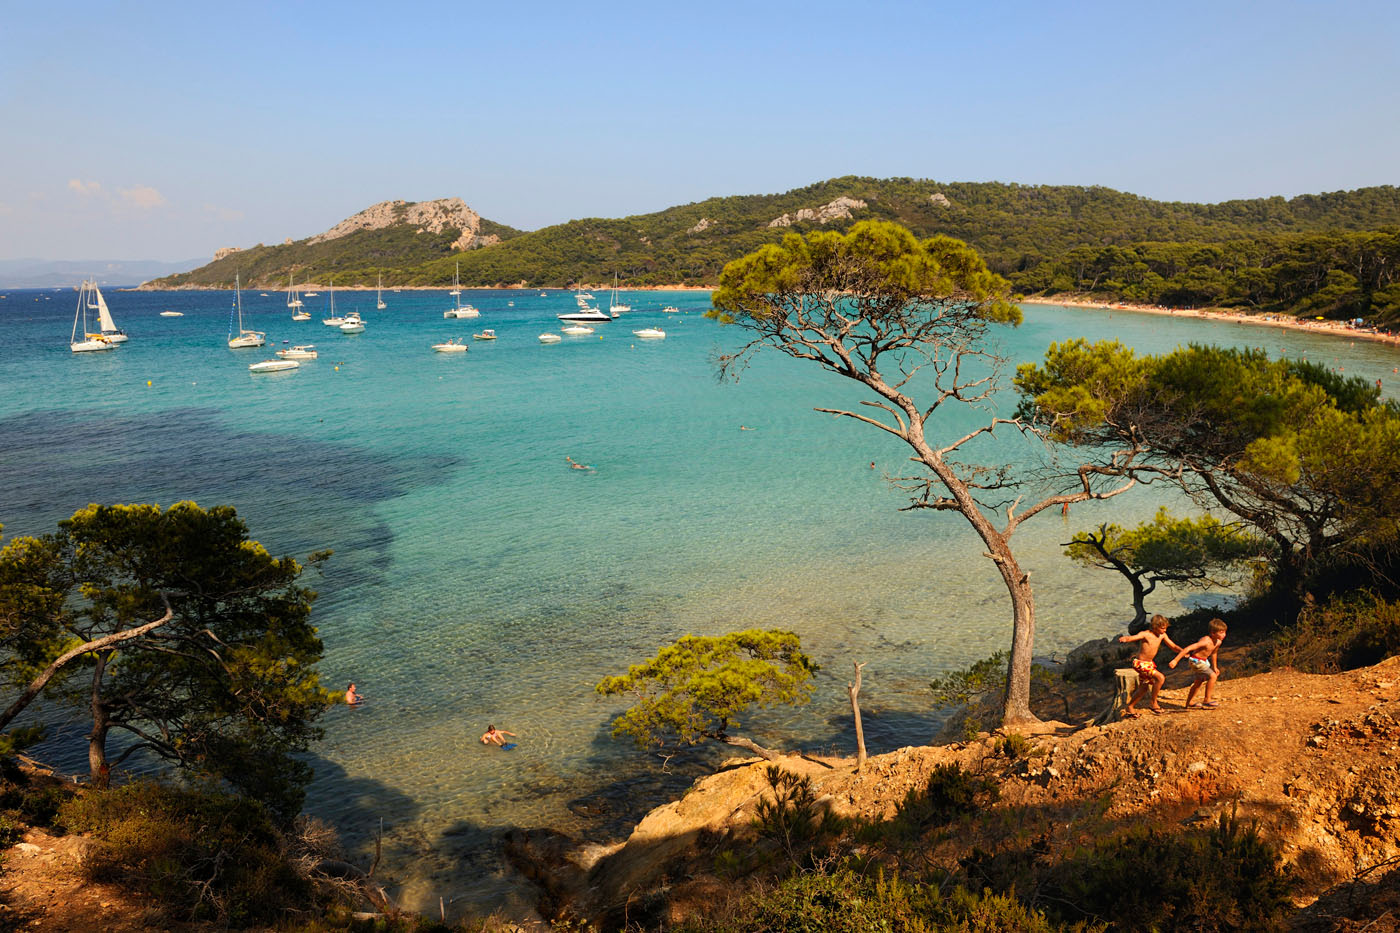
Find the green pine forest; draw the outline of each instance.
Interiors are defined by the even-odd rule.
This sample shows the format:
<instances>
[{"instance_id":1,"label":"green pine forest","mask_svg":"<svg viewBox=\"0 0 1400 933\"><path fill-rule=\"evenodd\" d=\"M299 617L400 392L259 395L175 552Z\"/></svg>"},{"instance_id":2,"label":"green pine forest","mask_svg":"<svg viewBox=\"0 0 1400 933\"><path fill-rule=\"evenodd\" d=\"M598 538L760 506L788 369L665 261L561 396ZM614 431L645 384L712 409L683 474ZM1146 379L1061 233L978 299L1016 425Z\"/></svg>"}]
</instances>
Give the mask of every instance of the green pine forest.
<instances>
[{"instance_id":1,"label":"green pine forest","mask_svg":"<svg viewBox=\"0 0 1400 933\"><path fill-rule=\"evenodd\" d=\"M1076 295L1114 301L1365 319L1371 324L1400 327L1400 190L1392 185L1329 193L1200 204L1156 201L1106 188L863 178L849 175L780 194L721 197L621 219L586 218L527 233L484 219L480 233L500 236L502 242L463 252L451 251L458 231L421 235L406 225L361 232L320 244L257 245L193 271L151 282L149 287L231 287L236 272L249 288L285 287L288 278L347 286L373 286L382 271L385 286L448 286L459 261L463 286L559 287L610 283L615 273L623 286L714 285L724 264L790 232L845 228L862 219L894 220L922 236L944 233L970 243L1025 296ZM865 201L848 219L770 228L770 221L805 208L815 210L842 196Z\"/></svg>"}]
</instances>

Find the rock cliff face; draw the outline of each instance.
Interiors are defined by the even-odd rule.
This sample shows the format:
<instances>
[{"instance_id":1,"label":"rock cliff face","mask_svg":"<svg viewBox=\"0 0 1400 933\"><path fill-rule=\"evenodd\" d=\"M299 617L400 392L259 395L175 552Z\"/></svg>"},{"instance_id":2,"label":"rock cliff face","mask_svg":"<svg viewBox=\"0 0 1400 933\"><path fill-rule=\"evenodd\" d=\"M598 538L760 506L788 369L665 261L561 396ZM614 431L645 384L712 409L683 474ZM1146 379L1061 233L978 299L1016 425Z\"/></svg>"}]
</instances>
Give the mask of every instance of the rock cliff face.
<instances>
[{"instance_id":1,"label":"rock cliff face","mask_svg":"<svg viewBox=\"0 0 1400 933\"><path fill-rule=\"evenodd\" d=\"M796 222L811 221L824 225L834 220L851 218L853 210L867 208L867 203L863 200L841 196L817 209L803 208L792 214L785 214L768 223L767 227L787 227Z\"/></svg>"},{"instance_id":2,"label":"rock cliff face","mask_svg":"<svg viewBox=\"0 0 1400 933\"><path fill-rule=\"evenodd\" d=\"M421 202L395 200L378 203L341 222L325 232L309 239L310 245L339 238L359 231L379 229L399 224L415 225L417 232L439 233L446 229L457 229L462 233L452 246L455 251L497 243L500 238L493 236L480 237L481 218L458 197Z\"/></svg>"},{"instance_id":3,"label":"rock cliff face","mask_svg":"<svg viewBox=\"0 0 1400 933\"><path fill-rule=\"evenodd\" d=\"M225 247L216 250L213 257L213 261L217 262L227 256L241 251L241 247Z\"/></svg>"}]
</instances>

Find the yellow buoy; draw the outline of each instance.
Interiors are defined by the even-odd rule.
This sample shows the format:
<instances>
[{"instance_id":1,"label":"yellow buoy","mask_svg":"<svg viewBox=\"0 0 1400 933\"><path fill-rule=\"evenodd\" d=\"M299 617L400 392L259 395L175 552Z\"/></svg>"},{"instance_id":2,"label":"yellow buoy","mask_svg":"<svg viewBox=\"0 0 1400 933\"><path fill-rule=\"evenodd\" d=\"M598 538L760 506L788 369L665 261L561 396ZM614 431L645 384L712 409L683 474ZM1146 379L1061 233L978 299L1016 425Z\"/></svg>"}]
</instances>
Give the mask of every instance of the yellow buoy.
<instances>
[{"instance_id":1,"label":"yellow buoy","mask_svg":"<svg viewBox=\"0 0 1400 933\"><path fill-rule=\"evenodd\" d=\"M334 369L335 371L339 371L340 366L335 366Z\"/></svg>"},{"instance_id":2,"label":"yellow buoy","mask_svg":"<svg viewBox=\"0 0 1400 933\"><path fill-rule=\"evenodd\" d=\"M152 381L150 380L148 380L146 384L149 386L153 385L152 384Z\"/></svg>"}]
</instances>

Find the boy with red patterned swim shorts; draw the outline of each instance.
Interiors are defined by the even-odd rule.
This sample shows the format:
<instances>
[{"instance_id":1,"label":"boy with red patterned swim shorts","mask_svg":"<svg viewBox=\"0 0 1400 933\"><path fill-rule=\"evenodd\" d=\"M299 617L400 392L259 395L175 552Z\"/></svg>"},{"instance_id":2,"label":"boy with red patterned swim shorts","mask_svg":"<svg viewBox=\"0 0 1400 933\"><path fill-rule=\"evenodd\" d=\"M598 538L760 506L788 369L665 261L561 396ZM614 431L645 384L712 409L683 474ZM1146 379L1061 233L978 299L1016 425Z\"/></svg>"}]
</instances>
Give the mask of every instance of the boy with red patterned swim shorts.
<instances>
[{"instance_id":1,"label":"boy with red patterned swim shorts","mask_svg":"<svg viewBox=\"0 0 1400 933\"><path fill-rule=\"evenodd\" d=\"M1139 676L1139 684L1122 711L1124 718L1135 718L1140 713L1134 707L1150 689L1151 693L1150 709L1156 713L1163 712L1158 702L1159 691L1165 680L1165 675L1155 667L1155 657L1163 643L1175 650L1181 650L1165 633L1170 623L1166 617L1159 614L1153 616L1148 629L1133 635L1120 636L1119 643L1141 642L1138 655L1130 663Z\"/></svg>"}]
</instances>

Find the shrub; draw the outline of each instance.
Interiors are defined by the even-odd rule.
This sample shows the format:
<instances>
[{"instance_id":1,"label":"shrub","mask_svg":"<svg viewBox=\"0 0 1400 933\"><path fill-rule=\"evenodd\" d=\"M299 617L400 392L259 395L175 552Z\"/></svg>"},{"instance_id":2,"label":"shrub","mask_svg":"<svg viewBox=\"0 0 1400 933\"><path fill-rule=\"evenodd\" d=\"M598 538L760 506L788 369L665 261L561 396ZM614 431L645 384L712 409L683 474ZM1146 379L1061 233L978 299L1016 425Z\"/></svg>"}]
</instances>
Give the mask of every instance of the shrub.
<instances>
[{"instance_id":1,"label":"shrub","mask_svg":"<svg viewBox=\"0 0 1400 933\"><path fill-rule=\"evenodd\" d=\"M84 866L92 880L122 881L155 896L167 907L179 911L192 920L213 919L232 925L274 921L289 908L303 906L311 897L309 884L298 876L282 850L282 838L260 805L246 799L203 791L174 788L151 782L138 782L108 791L92 790L63 804L57 817L60 825L72 831L87 833L99 841Z\"/></svg>"},{"instance_id":2,"label":"shrub","mask_svg":"<svg viewBox=\"0 0 1400 933\"><path fill-rule=\"evenodd\" d=\"M1147 828L1102 841L1051 869L1053 885L1060 890L1056 903L1075 905L1081 916L1112 921L1115 930L1208 933L1231 931L1269 931L1279 929L1292 884L1275 848L1261 837L1253 825L1242 826L1234 816L1223 817L1213 830L1173 834Z\"/></svg>"},{"instance_id":3,"label":"shrub","mask_svg":"<svg viewBox=\"0 0 1400 933\"><path fill-rule=\"evenodd\" d=\"M793 864L799 864L810 851L811 847L829 830L836 828L834 820L817 803L809 777L797 775L771 764L765 771L773 799L761 798L757 803L754 825L760 837L774 841L781 847Z\"/></svg>"},{"instance_id":4,"label":"shrub","mask_svg":"<svg viewBox=\"0 0 1400 933\"><path fill-rule=\"evenodd\" d=\"M976 812L985 805L996 801L999 797L999 789L994 782L966 771L958 763L936 764L923 790L911 790L896 808L896 820L905 823L921 832L950 823L957 819Z\"/></svg>"},{"instance_id":5,"label":"shrub","mask_svg":"<svg viewBox=\"0 0 1400 933\"><path fill-rule=\"evenodd\" d=\"M690 933L864 933L934 933L938 931L976 931L980 933L1053 933L1057 931L1102 929L1084 924L1067 925L1052 923L1039 912L1026 907L1014 897L985 893L978 895L959 888L943 895L936 886L906 882L896 877L869 877L843 870L832 873L806 873L794 876L771 889L749 898L733 917L694 919L679 928Z\"/></svg>"},{"instance_id":6,"label":"shrub","mask_svg":"<svg viewBox=\"0 0 1400 933\"><path fill-rule=\"evenodd\" d=\"M1400 603L1388 602L1369 592L1360 592L1336 599L1323 606L1305 608L1294 624L1286 628L1276 639L1272 655L1273 666L1285 666L1312 673L1331 673L1371 665L1400 652Z\"/></svg>"}]
</instances>

